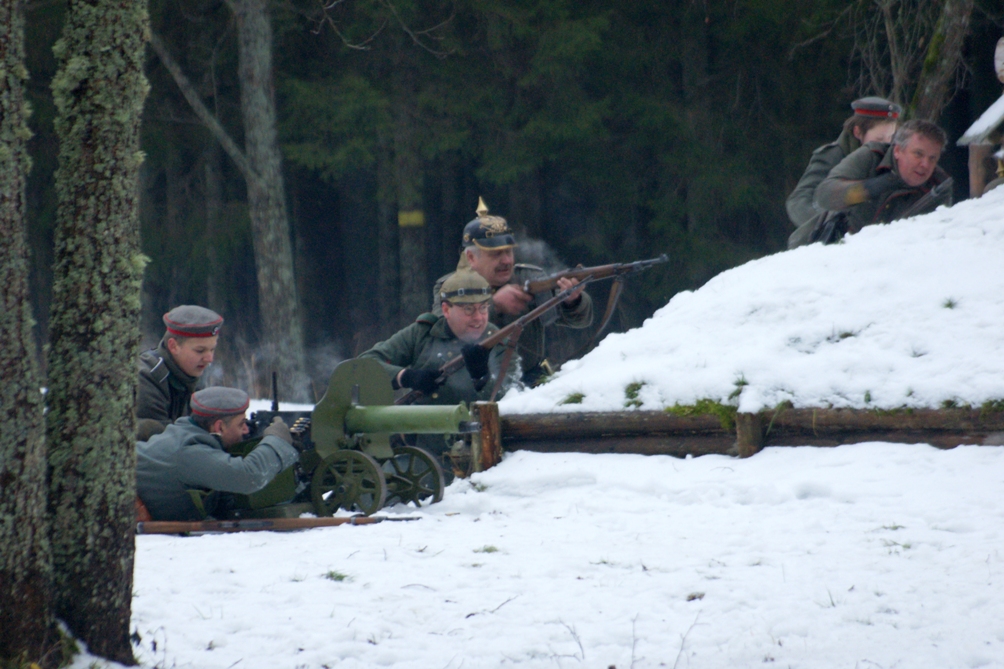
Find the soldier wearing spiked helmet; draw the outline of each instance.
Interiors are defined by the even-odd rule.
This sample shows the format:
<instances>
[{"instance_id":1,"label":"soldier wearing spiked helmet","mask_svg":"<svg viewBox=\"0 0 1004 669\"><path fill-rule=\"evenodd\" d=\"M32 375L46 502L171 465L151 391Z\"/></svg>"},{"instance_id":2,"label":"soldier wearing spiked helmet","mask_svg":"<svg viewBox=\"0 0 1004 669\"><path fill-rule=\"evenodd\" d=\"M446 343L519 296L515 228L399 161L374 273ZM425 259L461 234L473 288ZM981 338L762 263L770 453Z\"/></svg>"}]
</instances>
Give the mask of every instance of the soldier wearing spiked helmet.
<instances>
[{"instance_id":1,"label":"soldier wearing spiked helmet","mask_svg":"<svg viewBox=\"0 0 1004 669\"><path fill-rule=\"evenodd\" d=\"M462 240L463 245L457 270L472 269L483 277L492 288L489 319L497 327L505 327L531 308L533 296L521 289L523 282L545 276L545 270L532 265L515 263L513 250L517 244L505 218L491 214L483 199L479 198L476 218L465 225ZM530 323L523 332L517 345L522 364L522 382L531 386L551 372L546 360L545 324L539 319ZM580 289L569 296L557 309L556 325L577 329L589 327L593 317L591 297ZM440 277L434 287L433 312L440 313L438 296L444 284L453 274ZM558 286L562 290L578 285L577 279L559 279Z\"/></svg>"}]
</instances>

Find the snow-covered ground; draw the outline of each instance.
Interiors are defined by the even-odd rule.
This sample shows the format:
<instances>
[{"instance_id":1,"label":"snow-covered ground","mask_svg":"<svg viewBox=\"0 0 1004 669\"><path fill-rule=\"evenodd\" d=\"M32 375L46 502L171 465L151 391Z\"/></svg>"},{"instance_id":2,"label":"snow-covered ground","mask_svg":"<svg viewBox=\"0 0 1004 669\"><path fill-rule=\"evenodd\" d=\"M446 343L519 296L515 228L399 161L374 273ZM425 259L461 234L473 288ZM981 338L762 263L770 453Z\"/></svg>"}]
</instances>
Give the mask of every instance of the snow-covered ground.
<instances>
[{"instance_id":1,"label":"snow-covered ground","mask_svg":"<svg viewBox=\"0 0 1004 669\"><path fill-rule=\"evenodd\" d=\"M559 668L750 667L939 669L1004 665L1004 448L967 446L944 452L925 445L871 444L832 448L769 448L747 461L716 455L684 460L661 456L514 453L496 468L450 486L443 502L424 509L389 508L388 516L421 517L418 521L319 529L287 534L255 533L193 537L138 536L133 625L143 639L136 649L144 666L210 669L338 668Z\"/></svg>"},{"instance_id":2,"label":"snow-covered ground","mask_svg":"<svg viewBox=\"0 0 1004 669\"><path fill-rule=\"evenodd\" d=\"M947 401L977 405L1004 397L1004 205L1004 188L915 219L867 228L836 246L813 245L759 259L720 274L697 291L678 294L638 329L608 336L582 360L568 362L552 381L536 389L507 395L500 403L501 413L624 410L628 386L634 385L642 409L656 409L708 399L726 403L738 401L739 411L755 411L788 400L798 407L937 407ZM737 401L729 397L741 388Z\"/></svg>"},{"instance_id":3,"label":"snow-covered ground","mask_svg":"<svg viewBox=\"0 0 1004 669\"><path fill-rule=\"evenodd\" d=\"M768 448L746 461L717 455L682 460L659 456L512 453L496 468L450 486L442 502L426 508L387 508L385 516L420 520L297 532L137 538L133 627L141 638L135 650L144 667L226 669L581 667L622 669L754 667L928 669L1004 666L1004 448L965 446L943 452L929 446L872 443L834 448ZM628 384L642 383L638 396L646 410L706 398L727 402L742 378L739 408L750 411L786 400L808 406L936 406L947 399L974 404L1004 397L1004 188L983 198L909 222L867 229L838 247L813 246L751 262L673 300L638 330L609 337L581 362L569 364L551 384L504 400L505 412L621 409ZM581 405L559 404L571 393L583 394ZM74 667L90 667L93 658L82 656Z\"/></svg>"}]
</instances>

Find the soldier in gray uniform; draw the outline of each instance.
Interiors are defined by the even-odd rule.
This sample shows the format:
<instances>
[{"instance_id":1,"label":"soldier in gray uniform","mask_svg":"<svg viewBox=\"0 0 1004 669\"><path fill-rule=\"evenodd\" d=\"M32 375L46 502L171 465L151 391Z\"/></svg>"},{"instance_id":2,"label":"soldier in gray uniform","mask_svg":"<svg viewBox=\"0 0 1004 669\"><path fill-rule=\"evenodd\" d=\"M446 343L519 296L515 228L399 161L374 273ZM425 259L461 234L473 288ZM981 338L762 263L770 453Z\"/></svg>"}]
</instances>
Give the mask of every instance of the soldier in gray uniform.
<instances>
[{"instance_id":1,"label":"soldier in gray uniform","mask_svg":"<svg viewBox=\"0 0 1004 669\"><path fill-rule=\"evenodd\" d=\"M902 107L880 97L865 97L851 103L854 114L845 120L842 131L836 141L822 146L815 150L805 171L786 202L786 209L792 223L796 228L820 213L814 203L815 191L819 184L828 176L829 172L847 156L865 144L873 141L890 142L896 129L897 120L902 112Z\"/></svg>"},{"instance_id":2,"label":"soldier in gray uniform","mask_svg":"<svg viewBox=\"0 0 1004 669\"><path fill-rule=\"evenodd\" d=\"M183 305L174 308L163 316L166 331L157 348L143 352L139 359L139 384L137 398L138 440L143 441L160 432L176 419L189 414L189 401L207 367L212 363L223 318L213 311L200 306Z\"/></svg>"},{"instance_id":3,"label":"soldier in gray uniform","mask_svg":"<svg viewBox=\"0 0 1004 669\"><path fill-rule=\"evenodd\" d=\"M243 440L249 430L245 418L249 402L248 395L239 389L213 387L196 392L191 398L191 415L180 418L150 440L137 443L137 494L154 520L198 520L214 514L223 500L221 493L251 494L265 487L277 474L298 462L298 453L293 447L289 429L278 416L265 430L263 440L245 457L230 456L226 450Z\"/></svg>"},{"instance_id":4,"label":"soldier in gray uniform","mask_svg":"<svg viewBox=\"0 0 1004 669\"><path fill-rule=\"evenodd\" d=\"M463 235L463 248L457 270L471 268L487 280L493 291L489 316L491 323L501 328L513 322L530 309L533 296L520 288L525 281L544 277L546 273L539 267L514 263L513 249L516 242L504 218L490 215L484 201L480 199L476 218L466 224ZM518 342L518 351L522 364L522 383L533 386L550 373L546 358L545 323L543 318L531 322L524 330ZM580 289L574 292L557 307L556 325L577 329L586 328L592 323L593 311L591 297ZM452 274L440 277L433 289L433 313L440 315L439 297L443 284ZM558 279L559 290L564 290L580 283L575 279Z\"/></svg>"},{"instance_id":5,"label":"soldier in gray uniform","mask_svg":"<svg viewBox=\"0 0 1004 669\"><path fill-rule=\"evenodd\" d=\"M824 212L803 224L789 237L788 248L794 248L814 241L813 232L837 216L842 232L855 233L867 225L890 222L903 217L920 198L947 179L949 175L937 165L947 138L942 129L930 121L912 120L902 125L897 131L891 144L876 142L866 144L843 160L816 189L816 203ZM911 215L917 215L931 211L941 205L952 205L951 189Z\"/></svg>"},{"instance_id":6,"label":"soldier in gray uniform","mask_svg":"<svg viewBox=\"0 0 1004 669\"><path fill-rule=\"evenodd\" d=\"M423 314L413 323L359 356L376 359L385 368L393 388L419 389L424 395L415 403L446 405L489 399L500 373L501 361L506 349L500 344L489 350L475 343L499 330L488 319L492 291L485 279L469 269L453 273L442 285L439 297L441 315ZM439 459L448 447L442 435L419 435L417 443ZM464 356L466 369L450 375L442 385L437 383L440 366L459 355ZM510 365L510 370L515 364L515 358Z\"/></svg>"}]
</instances>

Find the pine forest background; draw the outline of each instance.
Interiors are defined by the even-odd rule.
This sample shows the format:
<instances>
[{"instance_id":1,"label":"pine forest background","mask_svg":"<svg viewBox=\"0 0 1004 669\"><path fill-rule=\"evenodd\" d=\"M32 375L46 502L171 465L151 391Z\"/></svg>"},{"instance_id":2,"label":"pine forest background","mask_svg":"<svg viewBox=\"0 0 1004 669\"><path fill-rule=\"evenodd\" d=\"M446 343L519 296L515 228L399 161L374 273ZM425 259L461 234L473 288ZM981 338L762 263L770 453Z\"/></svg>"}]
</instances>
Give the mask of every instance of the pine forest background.
<instances>
[{"instance_id":1,"label":"pine forest background","mask_svg":"<svg viewBox=\"0 0 1004 669\"><path fill-rule=\"evenodd\" d=\"M429 307L434 279L455 267L463 225L473 217L479 195L520 233L522 259L555 268L580 263L591 265L671 254L670 265L631 279L612 326L616 331L636 326L678 291L696 288L723 269L783 249L791 228L783 205L815 147L835 139L855 97L891 93L868 84L852 14L890 1L716 0L595 2L588 0L335 0L329 5L309 0L280 0L268 4L273 34L272 62L294 269L309 372L318 396L335 362L363 351ZM162 333L161 315L176 304L197 302L221 312L227 318L212 382L233 384L265 397L268 361L259 352L262 336L247 186L241 172L191 107L174 79L151 48L146 68L151 87L142 123L141 227L143 251L151 260L144 273L142 327L145 345L154 346ZM27 4L28 90L33 109L28 207L32 297L40 346L47 342L56 206L54 177L58 150L50 85L56 66L51 47L61 32L65 2L41 0ZM229 136L244 146L235 7L249 0L150 0L151 29ZM956 178L956 201L968 196L967 153L953 142L1002 92L992 68L993 47L1004 31L1004 10L998 0L974 1L953 94L939 119L951 140L941 164ZM582 334L554 342L551 356L560 360L585 341ZM607 287L590 289L601 311Z\"/></svg>"}]
</instances>

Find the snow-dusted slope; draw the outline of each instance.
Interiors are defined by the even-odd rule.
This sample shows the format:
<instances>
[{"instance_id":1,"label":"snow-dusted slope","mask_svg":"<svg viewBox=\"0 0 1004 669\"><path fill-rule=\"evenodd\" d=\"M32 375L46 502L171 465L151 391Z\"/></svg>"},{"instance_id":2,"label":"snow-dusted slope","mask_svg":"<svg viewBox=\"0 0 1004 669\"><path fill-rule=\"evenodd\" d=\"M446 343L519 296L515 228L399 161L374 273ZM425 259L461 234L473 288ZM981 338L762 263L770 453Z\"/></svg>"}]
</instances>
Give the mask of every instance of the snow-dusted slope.
<instances>
[{"instance_id":1,"label":"snow-dusted slope","mask_svg":"<svg viewBox=\"0 0 1004 669\"><path fill-rule=\"evenodd\" d=\"M568 362L550 383L533 390L510 394L499 405L503 413L623 410L628 399L625 392L633 383L641 409L654 409L706 399L737 403L740 411L755 411L788 400L798 407L936 407L947 401L977 405L1004 395L1004 188L980 198L895 224L870 227L834 246L814 245L765 257L721 274L696 291L679 294L636 330L609 336L583 360ZM566 403L581 396L581 403Z\"/></svg>"}]
</instances>

